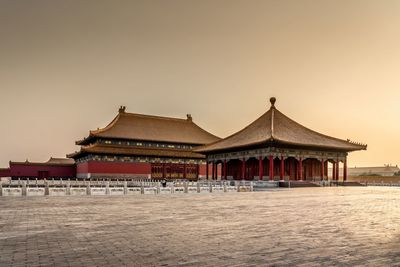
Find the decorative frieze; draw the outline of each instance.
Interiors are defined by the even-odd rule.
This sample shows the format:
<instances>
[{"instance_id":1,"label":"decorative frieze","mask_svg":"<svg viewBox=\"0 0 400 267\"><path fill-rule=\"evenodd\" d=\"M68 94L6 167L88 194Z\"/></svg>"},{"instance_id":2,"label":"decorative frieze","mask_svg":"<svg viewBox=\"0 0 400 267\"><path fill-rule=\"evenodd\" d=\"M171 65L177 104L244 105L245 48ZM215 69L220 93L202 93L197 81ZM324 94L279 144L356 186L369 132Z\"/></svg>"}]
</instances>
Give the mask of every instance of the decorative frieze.
<instances>
[{"instance_id":1,"label":"decorative frieze","mask_svg":"<svg viewBox=\"0 0 400 267\"><path fill-rule=\"evenodd\" d=\"M338 161L336 160L344 161L347 156L347 152L338 152L316 151L308 150L292 149L278 148L272 147L268 147L268 148L247 150L227 153L215 154L207 156L207 161L212 162L236 159L242 160L243 158L247 160L251 158L267 157L272 156L275 158L279 158L284 157L284 159L291 157L298 159L314 158L320 160L329 160Z\"/></svg>"}]
</instances>

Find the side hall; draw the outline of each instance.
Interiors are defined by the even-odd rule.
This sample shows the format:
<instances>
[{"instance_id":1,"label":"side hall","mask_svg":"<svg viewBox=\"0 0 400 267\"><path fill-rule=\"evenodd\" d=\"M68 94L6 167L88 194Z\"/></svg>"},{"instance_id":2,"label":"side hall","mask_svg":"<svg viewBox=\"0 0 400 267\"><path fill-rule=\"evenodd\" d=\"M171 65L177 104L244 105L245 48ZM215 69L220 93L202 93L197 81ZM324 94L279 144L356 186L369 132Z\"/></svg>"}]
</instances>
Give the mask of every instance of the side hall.
<instances>
[{"instance_id":1,"label":"side hall","mask_svg":"<svg viewBox=\"0 0 400 267\"><path fill-rule=\"evenodd\" d=\"M334 180L339 181L339 168L343 167L343 181L347 181L347 157L349 152L360 150L366 150L366 145L328 136L309 129L289 118L279 111L275 106L276 100L273 96L270 100L271 105L269 110L260 117L243 129L225 138L204 146L198 147L193 151L206 155L206 174L211 168L211 179L277 180L283 181L292 180L323 180L328 179L328 169L332 169L330 177Z\"/></svg>"}]
</instances>

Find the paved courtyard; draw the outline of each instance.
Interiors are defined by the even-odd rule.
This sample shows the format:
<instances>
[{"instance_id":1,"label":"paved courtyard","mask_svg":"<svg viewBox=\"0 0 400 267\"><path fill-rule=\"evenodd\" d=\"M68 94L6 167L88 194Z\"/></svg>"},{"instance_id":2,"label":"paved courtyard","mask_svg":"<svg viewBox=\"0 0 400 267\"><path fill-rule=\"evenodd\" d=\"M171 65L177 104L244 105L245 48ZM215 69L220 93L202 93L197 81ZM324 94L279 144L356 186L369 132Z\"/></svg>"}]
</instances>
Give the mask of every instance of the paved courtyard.
<instances>
[{"instance_id":1,"label":"paved courtyard","mask_svg":"<svg viewBox=\"0 0 400 267\"><path fill-rule=\"evenodd\" d=\"M246 193L119 196L51 197L4 197L0 198L0 266L200 266L254 266L265 265L286 266L290 265L309 266L331 265L366 266L400 266L400 188L361 187L357 188L308 188Z\"/></svg>"}]
</instances>

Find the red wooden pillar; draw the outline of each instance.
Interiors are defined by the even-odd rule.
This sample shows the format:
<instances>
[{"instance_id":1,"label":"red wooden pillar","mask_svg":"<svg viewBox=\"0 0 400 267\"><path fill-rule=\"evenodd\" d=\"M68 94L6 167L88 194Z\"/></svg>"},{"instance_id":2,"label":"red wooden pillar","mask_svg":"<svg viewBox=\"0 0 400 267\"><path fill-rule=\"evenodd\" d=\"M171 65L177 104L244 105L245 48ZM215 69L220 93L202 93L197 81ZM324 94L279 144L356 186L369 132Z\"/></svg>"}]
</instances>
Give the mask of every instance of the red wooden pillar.
<instances>
[{"instance_id":1,"label":"red wooden pillar","mask_svg":"<svg viewBox=\"0 0 400 267\"><path fill-rule=\"evenodd\" d=\"M218 180L218 176L220 175L219 169L219 165L220 164L216 163L216 180Z\"/></svg>"},{"instance_id":2,"label":"red wooden pillar","mask_svg":"<svg viewBox=\"0 0 400 267\"><path fill-rule=\"evenodd\" d=\"M328 177L328 163L330 162L326 161L325 162L324 171L324 175L327 179Z\"/></svg>"},{"instance_id":3,"label":"red wooden pillar","mask_svg":"<svg viewBox=\"0 0 400 267\"><path fill-rule=\"evenodd\" d=\"M227 180L227 162L225 158L224 163L224 179Z\"/></svg>"},{"instance_id":4,"label":"red wooden pillar","mask_svg":"<svg viewBox=\"0 0 400 267\"><path fill-rule=\"evenodd\" d=\"M208 181L209 177L209 163L210 162L206 161L206 178Z\"/></svg>"},{"instance_id":5,"label":"red wooden pillar","mask_svg":"<svg viewBox=\"0 0 400 267\"><path fill-rule=\"evenodd\" d=\"M336 162L333 162L332 165L332 180L336 180Z\"/></svg>"},{"instance_id":6,"label":"red wooden pillar","mask_svg":"<svg viewBox=\"0 0 400 267\"><path fill-rule=\"evenodd\" d=\"M347 179L347 156L344 161L343 172L343 181L346 181Z\"/></svg>"},{"instance_id":7,"label":"red wooden pillar","mask_svg":"<svg viewBox=\"0 0 400 267\"><path fill-rule=\"evenodd\" d=\"M325 179L324 178L324 161L325 160L321 159L321 180Z\"/></svg>"},{"instance_id":8,"label":"red wooden pillar","mask_svg":"<svg viewBox=\"0 0 400 267\"><path fill-rule=\"evenodd\" d=\"M303 169L302 162L302 158L300 158L299 161L299 177L298 175L299 179L299 180L303 180Z\"/></svg>"},{"instance_id":9,"label":"red wooden pillar","mask_svg":"<svg viewBox=\"0 0 400 267\"><path fill-rule=\"evenodd\" d=\"M293 168L292 170L293 166L292 161L291 159L288 160L289 164L289 180L293 179L292 178Z\"/></svg>"},{"instance_id":10,"label":"red wooden pillar","mask_svg":"<svg viewBox=\"0 0 400 267\"><path fill-rule=\"evenodd\" d=\"M337 160L336 175L336 180L339 181L339 177L340 163L339 159Z\"/></svg>"},{"instance_id":11,"label":"red wooden pillar","mask_svg":"<svg viewBox=\"0 0 400 267\"><path fill-rule=\"evenodd\" d=\"M273 156L269 156L269 161L270 165L269 172L269 180L274 180L274 158Z\"/></svg>"},{"instance_id":12,"label":"red wooden pillar","mask_svg":"<svg viewBox=\"0 0 400 267\"><path fill-rule=\"evenodd\" d=\"M255 163L253 160L251 163L251 176L248 178L251 178L251 180L254 180L255 172Z\"/></svg>"},{"instance_id":13,"label":"red wooden pillar","mask_svg":"<svg viewBox=\"0 0 400 267\"><path fill-rule=\"evenodd\" d=\"M246 161L244 157L242 160L242 178L243 180L247 177L245 177L246 171Z\"/></svg>"},{"instance_id":14,"label":"red wooden pillar","mask_svg":"<svg viewBox=\"0 0 400 267\"><path fill-rule=\"evenodd\" d=\"M211 164L212 178L213 181L215 177L214 178L215 170L214 172L215 165L214 167L214 162L211 162L212 166Z\"/></svg>"},{"instance_id":15,"label":"red wooden pillar","mask_svg":"<svg viewBox=\"0 0 400 267\"><path fill-rule=\"evenodd\" d=\"M281 156L280 173L280 180L284 180L284 158L285 157Z\"/></svg>"},{"instance_id":16,"label":"red wooden pillar","mask_svg":"<svg viewBox=\"0 0 400 267\"><path fill-rule=\"evenodd\" d=\"M183 178L186 179L186 162L184 162L184 167Z\"/></svg>"},{"instance_id":17,"label":"red wooden pillar","mask_svg":"<svg viewBox=\"0 0 400 267\"><path fill-rule=\"evenodd\" d=\"M259 159L259 180L263 180L263 156L260 156Z\"/></svg>"},{"instance_id":18,"label":"red wooden pillar","mask_svg":"<svg viewBox=\"0 0 400 267\"><path fill-rule=\"evenodd\" d=\"M224 163L225 162L221 162L221 180L223 180L224 175L223 170L224 172L224 165L223 167Z\"/></svg>"}]
</instances>

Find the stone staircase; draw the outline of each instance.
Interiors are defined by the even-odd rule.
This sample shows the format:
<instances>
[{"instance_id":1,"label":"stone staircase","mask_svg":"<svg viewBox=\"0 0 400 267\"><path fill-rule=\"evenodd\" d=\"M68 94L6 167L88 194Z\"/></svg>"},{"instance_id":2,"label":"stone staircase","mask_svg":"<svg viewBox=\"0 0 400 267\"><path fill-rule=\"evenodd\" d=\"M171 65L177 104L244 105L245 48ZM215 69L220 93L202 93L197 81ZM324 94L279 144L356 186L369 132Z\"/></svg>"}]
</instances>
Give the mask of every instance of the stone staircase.
<instances>
[{"instance_id":1,"label":"stone staircase","mask_svg":"<svg viewBox=\"0 0 400 267\"><path fill-rule=\"evenodd\" d=\"M352 181L347 181L343 183L339 183L339 186L365 186L365 184L361 184L360 182Z\"/></svg>"},{"instance_id":2,"label":"stone staircase","mask_svg":"<svg viewBox=\"0 0 400 267\"><path fill-rule=\"evenodd\" d=\"M311 181L293 181L287 182L289 181L282 181L284 182L279 182L279 187L284 187L288 188L288 187L292 188L307 187L320 187L320 185ZM290 182L290 187L289 185Z\"/></svg>"}]
</instances>

